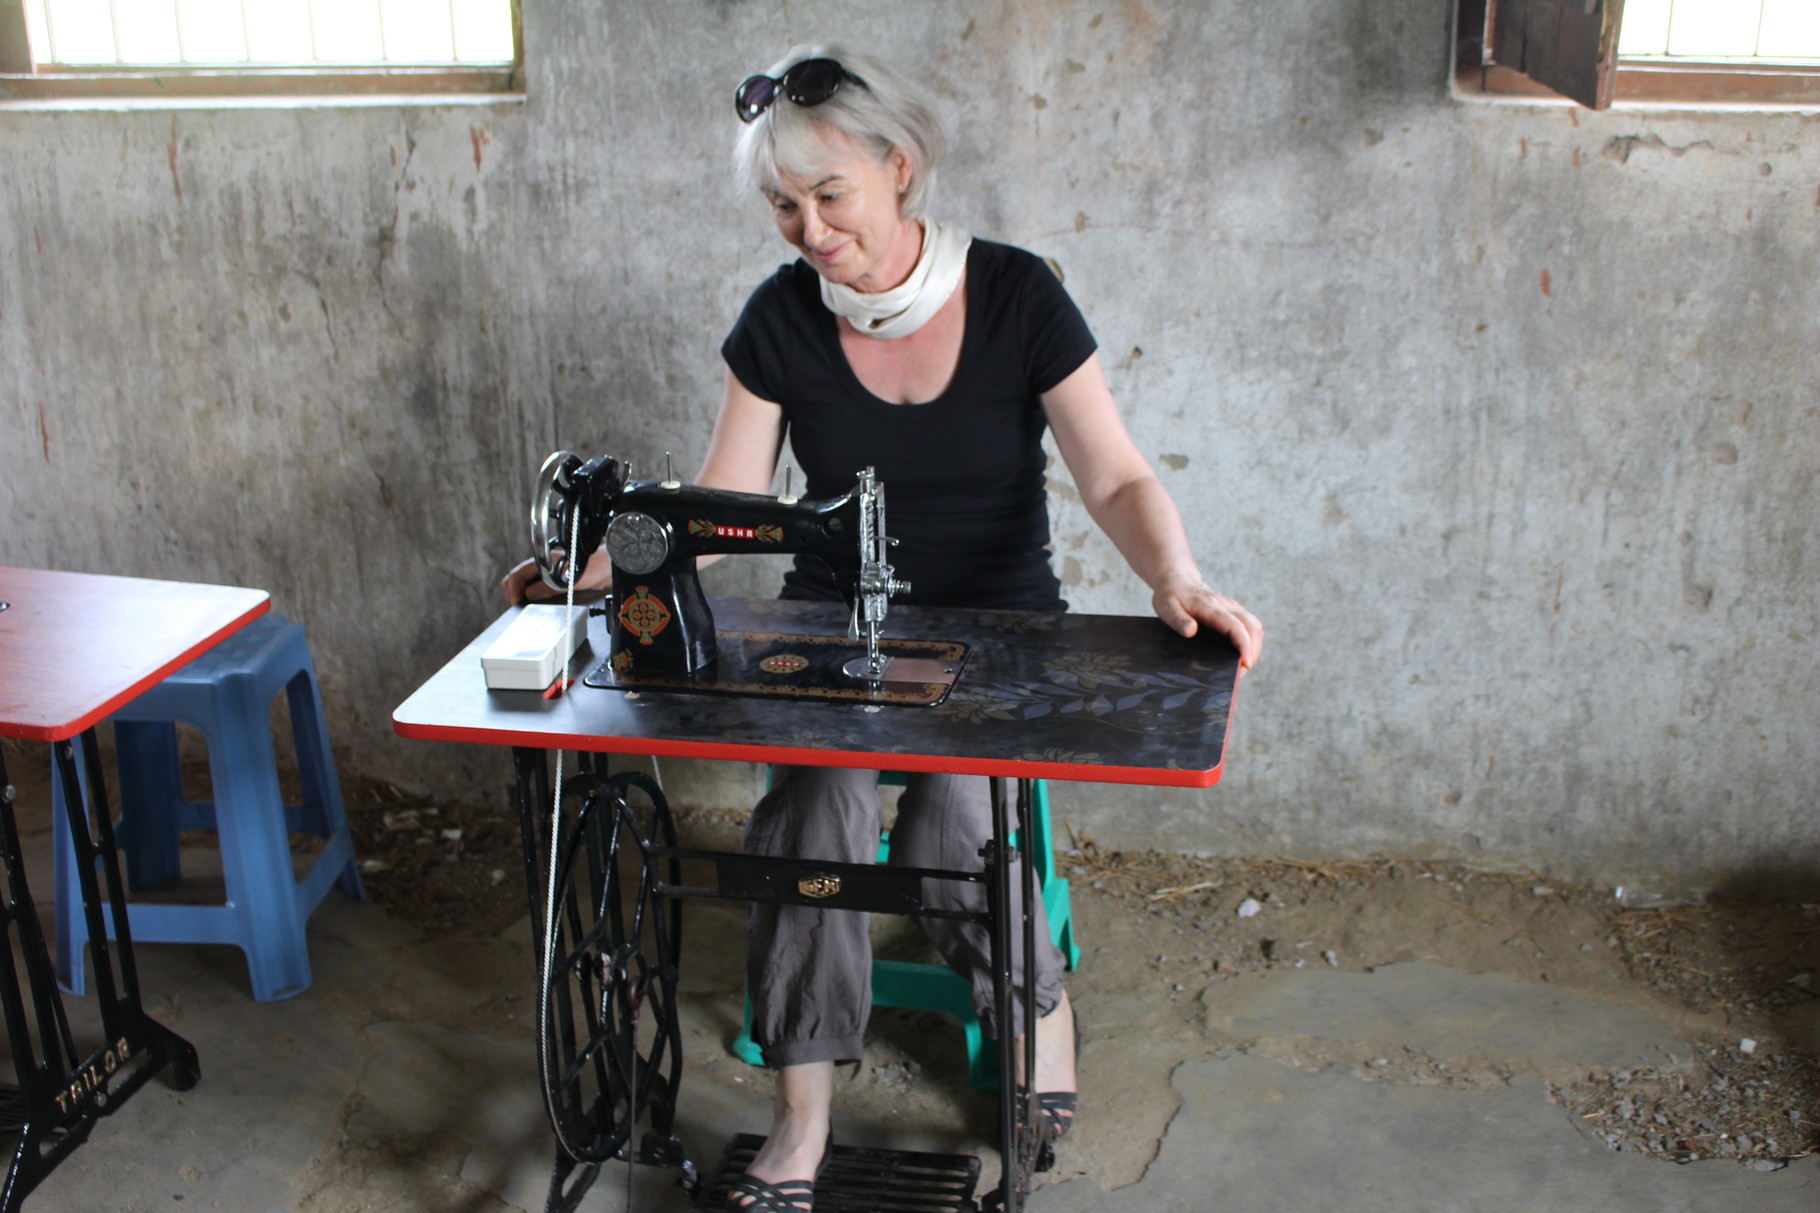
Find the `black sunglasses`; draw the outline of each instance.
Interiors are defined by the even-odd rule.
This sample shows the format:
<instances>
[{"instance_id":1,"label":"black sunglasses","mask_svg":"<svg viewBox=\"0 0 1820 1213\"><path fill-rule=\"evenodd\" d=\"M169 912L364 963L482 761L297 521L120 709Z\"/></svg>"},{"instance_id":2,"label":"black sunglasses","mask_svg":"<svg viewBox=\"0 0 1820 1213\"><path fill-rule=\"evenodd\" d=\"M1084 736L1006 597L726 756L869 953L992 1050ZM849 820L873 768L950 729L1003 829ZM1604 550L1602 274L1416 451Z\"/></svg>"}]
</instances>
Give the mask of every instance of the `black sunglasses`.
<instances>
[{"instance_id":1,"label":"black sunglasses","mask_svg":"<svg viewBox=\"0 0 1820 1213\"><path fill-rule=\"evenodd\" d=\"M736 111L741 121L747 123L754 121L772 105L780 94L799 106L810 107L821 105L834 97L845 80L864 87L864 81L846 70L838 61L827 58L814 58L797 62L776 79L760 74L749 77L737 87L735 97Z\"/></svg>"}]
</instances>

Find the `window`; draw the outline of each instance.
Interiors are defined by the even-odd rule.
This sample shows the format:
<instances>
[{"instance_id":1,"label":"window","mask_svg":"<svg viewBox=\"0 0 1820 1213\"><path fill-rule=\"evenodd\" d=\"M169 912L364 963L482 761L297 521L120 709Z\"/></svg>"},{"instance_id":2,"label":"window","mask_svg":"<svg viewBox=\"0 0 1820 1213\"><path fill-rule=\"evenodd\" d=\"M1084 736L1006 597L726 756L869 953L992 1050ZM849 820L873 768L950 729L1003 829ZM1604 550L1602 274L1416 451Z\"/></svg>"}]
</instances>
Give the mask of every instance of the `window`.
<instances>
[{"instance_id":1,"label":"window","mask_svg":"<svg viewBox=\"0 0 1820 1213\"><path fill-rule=\"evenodd\" d=\"M1627 59L1741 60L1806 59L1820 64L1820 7L1811 0L1758 0L1754 6L1747 0L1626 0L1618 54Z\"/></svg>"},{"instance_id":2,"label":"window","mask_svg":"<svg viewBox=\"0 0 1820 1213\"><path fill-rule=\"evenodd\" d=\"M1619 102L1704 103L1820 108L1820 0L1457 0L1455 83L1463 93L1567 97L1597 110Z\"/></svg>"},{"instance_id":3,"label":"window","mask_svg":"<svg viewBox=\"0 0 1820 1213\"><path fill-rule=\"evenodd\" d=\"M254 96L265 94L320 94L495 92L522 88L518 0L0 0L0 96L13 98Z\"/></svg>"}]
</instances>

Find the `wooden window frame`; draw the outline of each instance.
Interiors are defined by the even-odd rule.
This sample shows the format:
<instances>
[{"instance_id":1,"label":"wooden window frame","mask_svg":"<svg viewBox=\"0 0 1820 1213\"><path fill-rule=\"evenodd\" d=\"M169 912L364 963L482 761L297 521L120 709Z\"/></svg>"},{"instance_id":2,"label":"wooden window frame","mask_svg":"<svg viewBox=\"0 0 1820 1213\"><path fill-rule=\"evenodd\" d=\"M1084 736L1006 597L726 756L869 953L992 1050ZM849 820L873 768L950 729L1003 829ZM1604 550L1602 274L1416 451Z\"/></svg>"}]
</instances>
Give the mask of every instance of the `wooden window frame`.
<instances>
[{"instance_id":1,"label":"wooden window frame","mask_svg":"<svg viewBox=\"0 0 1820 1213\"><path fill-rule=\"evenodd\" d=\"M1820 65L1619 58L1607 104L1674 107L1820 110ZM1453 78L1456 95L1567 103L1569 99L1513 68L1497 62L1488 37L1498 0L1457 0Z\"/></svg>"},{"instance_id":2,"label":"wooden window frame","mask_svg":"<svg viewBox=\"0 0 1820 1213\"><path fill-rule=\"evenodd\" d=\"M260 64L133 68L116 66L43 69L33 64L24 18L24 0L0 0L0 101L224 100L290 97L329 100L339 98L522 94L524 89L522 0L509 0L515 57L510 64L488 65L439 64L311 67L306 65L265 66Z\"/></svg>"}]
</instances>

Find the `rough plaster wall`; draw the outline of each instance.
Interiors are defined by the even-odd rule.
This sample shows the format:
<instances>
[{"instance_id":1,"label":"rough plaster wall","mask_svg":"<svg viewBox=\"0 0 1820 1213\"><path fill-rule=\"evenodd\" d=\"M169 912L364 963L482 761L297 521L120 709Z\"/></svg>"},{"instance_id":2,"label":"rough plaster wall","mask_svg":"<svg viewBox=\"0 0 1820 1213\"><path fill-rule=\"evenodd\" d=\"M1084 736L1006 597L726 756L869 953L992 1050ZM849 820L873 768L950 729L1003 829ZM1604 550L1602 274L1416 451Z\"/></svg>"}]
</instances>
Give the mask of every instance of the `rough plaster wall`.
<instances>
[{"instance_id":1,"label":"rough plaster wall","mask_svg":"<svg viewBox=\"0 0 1820 1213\"><path fill-rule=\"evenodd\" d=\"M309 627L345 765L420 787L498 796L507 768L498 754L391 738L389 709L498 610L492 580L522 550L522 509L536 464L556 444L693 468L703 449L722 375L715 347L747 291L785 255L759 208L725 184L729 85L797 42L826 34L899 55L938 90L957 134L937 216L1058 258L1094 329L1133 431L1179 499L1213 583L1248 600L1271 629L1265 664L1244 686L1227 781L1208 793L1058 788L1062 815L1106 843L1224 852L1443 853L1670 885L1816 873L1814 425L1820 417L1820 122L1804 115L1616 113L1455 102L1446 93L1448 0L1293 0L1287 3L551 3L526 5L529 93L520 103L0 113L0 562L259 585ZM1076 610L1139 612L1146 602L1056 472L1057 560ZM750 770L670 764L682 798L738 804L755 786ZM711 591L768 593L777 570L722 563Z\"/></svg>"}]
</instances>

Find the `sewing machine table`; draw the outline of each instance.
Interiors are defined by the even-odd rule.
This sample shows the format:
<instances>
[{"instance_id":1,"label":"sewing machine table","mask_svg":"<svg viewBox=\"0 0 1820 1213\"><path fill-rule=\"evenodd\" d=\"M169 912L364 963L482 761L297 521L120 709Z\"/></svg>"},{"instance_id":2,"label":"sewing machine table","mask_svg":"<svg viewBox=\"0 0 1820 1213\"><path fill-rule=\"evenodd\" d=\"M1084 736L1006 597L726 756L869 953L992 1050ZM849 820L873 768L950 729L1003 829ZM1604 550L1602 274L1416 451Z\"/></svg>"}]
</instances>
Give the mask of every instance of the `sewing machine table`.
<instances>
[{"instance_id":1,"label":"sewing machine table","mask_svg":"<svg viewBox=\"0 0 1820 1213\"><path fill-rule=\"evenodd\" d=\"M940 706L827 703L672 692L603 690L579 684L579 675L607 652L602 620L590 619L591 654L576 654L576 685L564 696L486 689L479 656L516 613L509 610L394 712L395 730L404 737L511 746L514 750L534 924L542 939L543 842L551 817L544 749L998 776L1024 780L1015 806L994 794L995 841L984 873L912 873L986 883L992 906L993 962L1002 1023L1010 1019L1010 915L995 911L1004 901L1013 835L1033 778L1200 788L1214 785L1222 774L1238 655L1222 637L1181 638L1152 618L924 609L893 606L889 629L896 638L960 642L970 647L965 674ZM649 865L646 884L657 900L682 896L754 897L872 911L920 912L915 886L840 865L685 851L653 829L636 840ZM724 629L841 635L848 614L837 604L714 598L715 625ZM994 1207L1010 1212L1023 1208L1035 1153L1018 1145L1018 1120L1034 1112L1002 1099L1000 1150L1007 1161ZM560 1150L550 1209L573 1208L593 1176L588 1166L577 1183ZM683 888L678 874L681 859L710 861L720 874L716 888ZM676 1163L677 1146L654 1150L639 1151L626 1139L624 1156ZM1013 1090L1013 1050L1001 1051L1001 1090ZM603 788L604 765L584 758L582 777ZM841 894L797 893L829 877ZM667 1135L670 1109L659 1106L652 1121ZM1020 926L1030 947L1033 920L1023 914Z\"/></svg>"},{"instance_id":2,"label":"sewing machine table","mask_svg":"<svg viewBox=\"0 0 1820 1213\"><path fill-rule=\"evenodd\" d=\"M15 1213L31 1190L89 1134L96 1120L116 1109L157 1071L169 1063L177 1089L188 1089L200 1078L195 1048L144 1012L133 954L122 876L92 727L101 719L267 611L267 593L251 589L0 567L0 736L49 742L64 794L63 806L80 860L78 867L104 1041L81 1053L72 1036L27 880L4 760L0 755L0 857L8 883L0 914L8 939L0 948L0 997L18 1086L0 1088L0 1121L20 1133L0 1197L0 1213ZM103 914L110 914L115 927L112 941ZM15 945L25 984L15 968Z\"/></svg>"}]
</instances>

